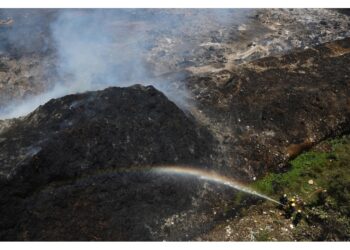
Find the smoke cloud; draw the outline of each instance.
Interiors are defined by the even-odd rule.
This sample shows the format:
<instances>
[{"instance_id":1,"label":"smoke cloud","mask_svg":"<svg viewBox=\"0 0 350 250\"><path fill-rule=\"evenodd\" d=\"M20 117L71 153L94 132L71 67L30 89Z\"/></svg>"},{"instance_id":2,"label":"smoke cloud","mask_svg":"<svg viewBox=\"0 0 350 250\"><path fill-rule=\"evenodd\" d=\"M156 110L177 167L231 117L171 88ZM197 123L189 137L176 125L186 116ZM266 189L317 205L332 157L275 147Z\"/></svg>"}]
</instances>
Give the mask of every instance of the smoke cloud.
<instances>
[{"instance_id":1,"label":"smoke cloud","mask_svg":"<svg viewBox=\"0 0 350 250\"><path fill-rule=\"evenodd\" d=\"M155 75L147 55L154 47L156 42L164 38L164 33L170 34L174 38L183 36L183 30L189 29L198 30L198 23L207 18L205 14L209 13L214 21L220 23L234 23L241 22L246 15L246 11L218 10L214 11L204 10L202 14L194 16L188 15L192 11L174 10L175 14L171 15L166 10L118 9L96 9L92 10L58 10L50 19L46 36L43 43L45 51L52 50L56 59L55 81L47 92L36 96L32 96L8 105L0 114L0 120L25 115L51 99L60 97L69 94L101 89L111 86L129 86L135 84L153 85L179 106L184 108L189 95L185 87ZM30 29L26 26L11 31L12 42ZM170 47L170 53L182 56L183 48ZM196 44L183 44L189 54ZM28 49L33 42L18 45L22 48ZM45 20L40 19L40 24ZM30 25L35 26L37 22Z\"/></svg>"}]
</instances>

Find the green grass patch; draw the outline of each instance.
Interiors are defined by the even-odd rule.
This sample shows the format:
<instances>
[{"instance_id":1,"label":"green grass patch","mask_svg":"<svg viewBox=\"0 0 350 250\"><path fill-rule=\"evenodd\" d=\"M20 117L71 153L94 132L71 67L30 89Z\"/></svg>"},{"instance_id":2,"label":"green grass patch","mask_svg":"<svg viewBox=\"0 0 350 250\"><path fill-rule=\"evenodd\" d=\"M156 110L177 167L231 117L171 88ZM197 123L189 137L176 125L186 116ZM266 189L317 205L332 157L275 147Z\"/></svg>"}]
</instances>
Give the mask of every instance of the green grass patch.
<instances>
[{"instance_id":1,"label":"green grass patch","mask_svg":"<svg viewBox=\"0 0 350 250\"><path fill-rule=\"evenodd\" d=\"M348 189L350 182L350 140L348 136L343 137L324 142L331 149L327 152L317 151L311 151L303 153L290 162L291 166L290 170L285 173L270 173L261 179L251 184L252 188L253 188L260 192L268 195L277 198L283 193L291 195L297 194L310 202L314 201L315 193L319 192L319 190L338 190L345 189L337 195L340 200L346 199L342 196L347 196ZM309 180L313 180L313 184L309 184Z\"/></svg>"},{"instance_id":2,"label":"green grass patch","mask_svg":"<svg viewBox=\"0 0 350 250\"><path fill-rule=\"evenodd\" d=\"M299 195L306 204L304 208L304 214L308 217L293 232L294 237L298 240L350 240L350 135L348 135L323 142L314 149L308 152L303 153L290 162L291 167L287 173L270 173L265 176L251 185L256 190L277 199L281 194L285 193L290 197L293 195ZM263 232L256 240L268 240L268 235Z\"/></svg>"},{"instance_id":3,"label":"green grass patch","mask_svg":"<svg viewBox=\"0 0 350 250\"><path fill-rule=\"evenodd\" d=\"M260 180L252 184L253 188L265 194L273 196L275 195L279 195L283 192L292 193L297 193L301 196L301 193L308 193L313 190L313 186L307 183L311 179L316 182L320 173L322 173L328 161L329 153L314 152L310 151L303 154L291 161L291 167L289 171L285 173L270 173Z\"/></svg>"}]
</instances>

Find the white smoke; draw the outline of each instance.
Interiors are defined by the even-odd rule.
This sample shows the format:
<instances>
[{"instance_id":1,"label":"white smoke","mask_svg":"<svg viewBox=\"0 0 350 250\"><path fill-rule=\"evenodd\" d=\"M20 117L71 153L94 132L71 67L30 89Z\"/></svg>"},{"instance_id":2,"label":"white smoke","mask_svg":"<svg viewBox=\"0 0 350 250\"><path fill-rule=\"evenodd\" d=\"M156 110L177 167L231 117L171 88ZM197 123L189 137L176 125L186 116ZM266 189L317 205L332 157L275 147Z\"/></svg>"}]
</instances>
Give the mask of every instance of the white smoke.
<instances>
[{"instance_id":1,"label":"white smoke","mask_svg":"<svg viewBox=\"0 0 350 250\"><path fill-rule=\"evenodd\" d=\"M0 119L4 119L26 115L40 105L44 104L51 99L60 97L69 94L101 89L111 86L129 86L135 84L153 85L161 91L171 100L183 108L189 94L184 87L180 88L162 78L155 80L144 56L153 45L152 36L146 35L150 30L149 26L152 26L153 32L161 34L163 30L171 31L172 36L180 35L179 30L192 26L191 21L198 22L193 16L183 21L183 15L168 15L159 10L157 15L155 10L114 10L99 9L95 10L59 10L57 17L50 25L51 45L54 49L57 59L56 68L58 82L53 83L51 89L45 93L27 98L21 101L10 104L1 112ZM236 20L232 19L231 10L219 10L217 11L208 11L220 22L242 22L242 16L246 16L245 11L236 11ZM181 14L187 10L173 10Z\"/></svg>"}]
</instances>

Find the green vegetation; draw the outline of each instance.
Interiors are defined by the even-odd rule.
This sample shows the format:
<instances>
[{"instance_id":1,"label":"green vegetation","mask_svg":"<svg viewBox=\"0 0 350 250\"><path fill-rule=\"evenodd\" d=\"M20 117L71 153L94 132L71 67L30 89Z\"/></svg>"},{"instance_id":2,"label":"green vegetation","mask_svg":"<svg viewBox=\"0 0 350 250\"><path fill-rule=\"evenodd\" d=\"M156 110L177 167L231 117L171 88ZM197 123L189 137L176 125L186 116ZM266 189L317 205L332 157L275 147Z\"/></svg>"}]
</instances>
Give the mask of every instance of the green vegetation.
<instances>
[{"instance_id":1,"label":"green vegetation","mask_svg":"<svg viewBox=\"0 0 350 250\"><path fill-rule=\"evenodd\" d=\"M295 195L299 195L306 203L305 213L307 213L307 218L295 232L297 238L301 240L350 240L350 136L344 136L339 138L323 142L312 150L302 154L290 162L291 167L286 173L271 173L251 185L252 187L261 192L277 199L281 194L285 193L290 196ZM310 228L311 225L319 230Z\"/></svg>"},{"instance_id":2,"label":"green vegetation","mask_svg":"<svg viewBox=\"0 0 350 250\"><path fill-rule=\"evenodd\" d=\"M279 195L284 192L290 195L297 194L305 198L305 195L309 195L313 192L318 190L322 185L327 174L328 170L329 161L332 157L332 153L317 152L311 151L303 154L291 161L291 167L289 171L285 173L271 173L262 179L253 184L253 187L263 193L273 196ZM311 186L308 182L312 180L313 184Z\"/></svg>"},{"instance_id":3,"label":"green vegetation","mask_svg":"<svg viewBox=\"0 0 350 250\"><path fill-rule=\"evenodd\" d=\"M341 138L327 141L322 143L319 148L302 154L290 162L291 166L289 170L285 173L270 173L263 178L252 184L252 187L261 192L276 198L284 192L290 195L298 194L300 196L311 201L315 194L327 190L340 189L339 185L346 187L346 183L350 183L350 137L343 137ZM336 183L342 183L335 187ZM344 197L338 197L342 199Z\"/></svg>"}]
</instances>

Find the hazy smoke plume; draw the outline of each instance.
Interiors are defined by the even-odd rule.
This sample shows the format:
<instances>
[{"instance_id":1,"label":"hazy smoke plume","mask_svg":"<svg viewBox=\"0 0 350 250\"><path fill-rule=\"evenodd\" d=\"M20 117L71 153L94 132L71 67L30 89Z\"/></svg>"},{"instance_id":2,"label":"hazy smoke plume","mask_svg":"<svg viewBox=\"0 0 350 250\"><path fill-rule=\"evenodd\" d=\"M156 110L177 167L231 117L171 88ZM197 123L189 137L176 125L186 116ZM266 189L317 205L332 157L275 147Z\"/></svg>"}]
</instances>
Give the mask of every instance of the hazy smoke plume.
<instances>
[{"instance_id":1,"label":"hazy smoke plume","mask_svg":"<svg viewBox=\"0 0 350 250\"><path fill-rule=\"evenodd\" d=\"M211 12L211 17L214 21L233 23L241 22L245 15L244 11L237 12L233 15L231 10L203 11L203 15L192 16L183 14L192 11L173 10L179 14L170 15L165 11L116 9L112 10L99 9L95 10L58 10L50 19L46 36L43 43L46 52L52 50L56 59L55 81L49 91L38 96L34 96L8 106L0 115L1 119L21 116L30 112L40 105L45 103L51 99L74 93L100 89L110 86L128 86L138 83L148 85L152 84L180 106L184 106L188 94L182 86L180 91L178 87L159 77L155 77L146 55L154 47L157 40L164 38L164 31L176 38L183 35L182 30L190 30L187 34L197 32L201 21L207 18L205 14ZM185 46L188 54L195 44L182 44L182 50L172 47L170 48L175 55L181 54ZM27 31L22 28L18 28L18 34L13 29L10 35L15 38ZM35 44L30 42L23 47ZM30 24L35 28L36 23ZM43 21L39 19L41 26Z\"/></svg>"}]
</instances>

